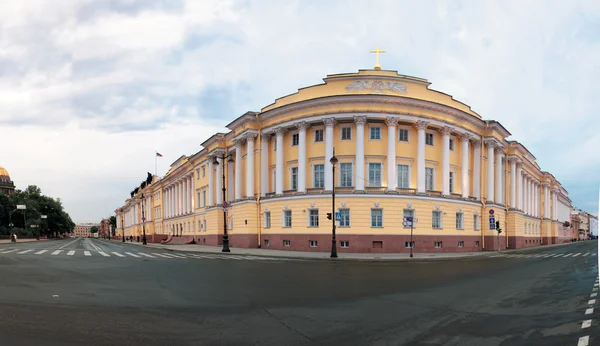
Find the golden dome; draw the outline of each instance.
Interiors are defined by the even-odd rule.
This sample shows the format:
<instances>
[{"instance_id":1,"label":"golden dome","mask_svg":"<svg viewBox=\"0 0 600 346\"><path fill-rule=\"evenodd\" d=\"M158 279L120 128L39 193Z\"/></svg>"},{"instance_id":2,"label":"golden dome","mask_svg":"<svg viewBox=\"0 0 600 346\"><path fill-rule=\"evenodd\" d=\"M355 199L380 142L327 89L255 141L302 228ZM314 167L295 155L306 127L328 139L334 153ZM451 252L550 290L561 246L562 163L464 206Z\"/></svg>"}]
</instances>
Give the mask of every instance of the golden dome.
<instances>
[{"instance_id":1,"label":"golden dome","mask_svg":"<svg viewBox=\"0 0 600 346\"><path fill-rule=\"evenodd\" d=\"M9 177L9 173L4 168L0 166L0 176L5 176Z\"/></svg>"}]
</instances>

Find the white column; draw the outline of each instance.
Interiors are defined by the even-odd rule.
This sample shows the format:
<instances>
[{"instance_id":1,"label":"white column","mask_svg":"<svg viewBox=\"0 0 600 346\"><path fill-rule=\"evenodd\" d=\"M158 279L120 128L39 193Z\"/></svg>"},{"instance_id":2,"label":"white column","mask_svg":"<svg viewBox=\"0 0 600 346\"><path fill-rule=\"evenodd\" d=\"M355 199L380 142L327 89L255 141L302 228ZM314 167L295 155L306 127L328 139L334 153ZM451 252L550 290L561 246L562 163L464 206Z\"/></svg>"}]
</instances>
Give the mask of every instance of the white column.
<instances>
[{"instance_id":1,"label":"white column","mask_svg":"<svg viewBox=\"0 0 600 346\"><path fill-rule=\"evenodd\" d=\"M364 191L365 179L365 172L364 149L364 126L367 120L366 116L355 116L354 120L356 124L356 141L355 176L355 183L354 183L356 191Z\"/></svg>"},{"instance_id":2,"label":"white column","mask_svg":"<svg viewBox=\"0 0 600 346\"><path fill-rule=\"evenodd\" d=\"M474 147L473 170L473 196L480 201L481 197L480 185L481 183L481 143L479 139L474 139L472 143Z\"/></svg>"},{"instance_id":3,"label":"white column","mask_svg":"<svg viewBox=\"0 0 600 346\"><path fill-rule=\"evenodd\" d=\"M450 195L449 186L449 175L450 169L449 164L450 166L449 159L449 142L450 138L451 128L447 127L442 127L439 131L442 135L442 152L443 150L442 157L442 195Z\"/></svg>"},{"instance_id":4,"label":"white column","mask_svg":"<svg viewBox=\"0 0 600 346\"><path fill-rule=\"evenodd\" d=\"M190 202L190 213L193 213L195 208L195 196L194 181L194 177L193 172L188 178L190 182L189 200Z\"/></svg>"},{"instance_id":5,"label":"white column","mask_svg":"<svg viewBox=\"0 0 600 346\"><path fill-rule=\"evenodd\" d=\"M216 175L216 192L215 190L216 198L216 204L222 204L223 202L223 192L222 194L223 183L222 179L225 167L224 166L224 162L221 158L217 158L218 166L217 164Z\"/></svg>"},{"instance_id":6,"label":"white column","mask_svg":"<svg viewBox=\"0 0 600 346\"><path fill-rule=\"evenodd\" d=\"M246 198L254 198L255 189L254 188L254 153L255 149L254 148L254 142L257 134L253 132L246 134L247 151L246 164Z\"/></svg>"},{"instance_id":7,"label":"white column","mask_svg":"<svg viewBox=\"0 0 600 346\"><path fill-rule=\"evenodd\" d=\"M331 191L333 187L332 174L332 165L330 161L333 155L334 147L334 137L333 132L335 122L335 118L328 118L323 120L325 125L325 170L324 175L325 183L324 181L325 191Z\"/></svg>"},{"instance_id":8,"label":"white column","mask_svg":"<svg viewBox=\"0 0 600 346\"><path fill-rule=\"evenodd\" d=\"M214 187L213 174L213 164L214 156L208 156L208 192L207 190L208 198L207 196L208 201L207 202L208 206L212 206L214 203L214 192L213 185Z\"/></svg>"},{"instance_id":9,"label":"white column","mask_svg":"<svg viewBox=\"0 0 600 346\"><path fill-rule=\"evenodd\" d=\"M174 184L171 184L170 188L169 186L169 212L171 219L174 215Z\"/></svg>"},{"instance_id":10,"label":"white column","mask_svg":"<svg viewBox=\"0 0 600 346\"><path fill-rule=\"evenodd\" d=\"M283 188L284 178L283 174L284 166L283 168L284 163L283 150L283 136L285 132L285 128L278 127L275 132L276 134L276 191L275 191L277 195L283 195Z\"/></svg>"},{"instance_id":11,"label":"white column","mask_svg":"<svg viewBox=\"0 0 600 346\"><path fill-rule=\"evenodd\" d=\"M260 173L260 180L261 196L264 198L269 191L268 181L269 183L269 174L268 145L271 134L263 133L261 136L261 154Z\"/></svg>"},{"instance_id":12,"label":"white column","mask_svg":"<svg viewBox=\"0 0 600 346\"><path fill-rule=\"evenodd\" d=\"M504 186L503 181L504 183L504 175L502 162L503 158L503 148L500 146L495 149L496 151L496 193L495 198L496 202L500 204L504 204L503 193Z\"/></svg>"},{"instance_id":13,"label":"white column","mask_svg":"<svg viewBox=\"0 0 600 346\"><path fill-rule=\"evenodd\" d=\"M396 137L398 136L397 131L396 133L398 118L389 117L385 120L388 128L388 137L387 160L387 170L388 174L387 179L387 191L396 191L397 183L397 178L396 171L397 167L396 160Z\"/></svg>"},{"instance_id":14,"label":"white column","mask_svg":"<svg viewBox=\"0 0 600 346\"><path fill-rule=\"evenodd\" d=\"M534 202L533 204L533 177L529 177L528 182L528 214L532 216L533 216L534 212L533 211Z\"/></svg>"},{"instance_id":15,"label":"white column","mask_svg":"<svg viewBox=\"0 0 600 346\"><path fill-rule=\"evenodd\" d=\"M550 218L549 191L548 183L544 183L544 218Z\"/></svg>"},{"instance_id":16,"label":"white column","mask_svg":"<svg viewBox=\"0 0 600 346\"><path fill-rule=\"evenodd\" d=\"M417 167L417 193L426 193L425 174L425 130L429 123L422 121L417 121L414 126L417 128L418 134L418 144Z\"/></svg>"},{"instance_id":17,"label":"white column","mask_svg":"<svg viewBox=\"0 0 600 346\"><path fill-rule=\"evenodd\" d=\"M556 220L558 220L558 214L557 216L558 210L558 193L557 195L558 190L555 190L554 195L554 204L553 202L554 210L554 217L552 217Z\"/></svg>"},{"instance_id":18,"label":"white column","mask_svg":"<svg viewBox=\"0 0 600 346\"><path fill-rule=\"evenodd\" d=\"M163 197L162 204L163 208L164 218L168 218L169 217L168 200L168 187L167 187L163 190L162 199Z\"/></svg>"},{"instance_id":19,"label":"white column","mask_svg":"<svg viewBox=\"0 0 600 346\"><path fill-rule=\"evenodd\" d=\"M174 184L173 182L173 217L177 216L178 215L177 204L177 199L178 185L176 181Z\"/></svg>"},{"instance_id":20,"label":"white column","mask_svg":"<svg viewBox=\"0 0 600 346\"><path fill-rule=\"evenodd\" d=\"M494 203L494 148L497 142L493 141L487 141L485 142L487 149L487 159L488 163L487 174L487 203Z\"/></svg>"},{"instance_id":21,"label":"white column","mask_svg":"<svg viewBox=\"0 0 600 346\"><path fill-rule=\"evenodd\" d=\"M296 126L298 129L299 138L298 149L298 158L297 191L301 193L305 193L306 191L306 131L309 125L304 120L296 124Z\"/></svg>"},{"instance_id":22,"label":"white column","mask_svg":"<svg viewBox=\"0 0 600 346\"><path fill-rule=\"evenodd\" d=\"M187 178L184 177L182 180L182 214L186 214L187 212L187 197L186 199L188 186L187 182Z\"/></svg>"},{"instance_id":23,"label":"white column","mask_svg":"<svg viewBox=\"0 0 600 346\"><path fill-rule=\"evenodd\" d=\"M178 215L181 215L183 210L182 206L183 184L181 180L178 182L177 201L178 211Z\"/></svg>"},{"instance_id":24,"label":"white column","mask_svg":"<svg viewBox=\"0 0 600 346\"><path fill-rule=\"evenodd\" d=\"M536 217L540 218L540 187L539 182L537 182L535 192L536 190Z\"/></svg>"},{"instance_id":25,"label":"white column","mask_svg":"<svg viewBox=\"0 0 600 346\"><path fill-rule=\"evenodd\" d=\"M516 175L517 177L516 167L517 159L513 157L511 157L510 159L509 157L511 175L510 176L510 208L516 209L517 208L516 203L517 198L516 196L517 192L517 188L516 186L517 182Z\"/></svg>"},{"instance_id":26,"label":"white column","mask_svg":"<svg viewBox=\"0 0 600 346\"><path fill-rule=\"evenodd\" d=\"M523 195L523 181L522 170L522 166L521 162L517 162L516 166L517 168L516 176L517 182L517 209L522 210L523 210L523 205L522 201Z\"/></svg>"},{"instance_id":27,"label":"white column","mask_svg":"<svg viewBox=\"0 0 600 346\"><path fill-rule=\"evenodd\" d=\"M234 165L236 168L239 164L241 168L241 163L238 164L238 161L233 163L235 164L227 163L227 177L226 184L227 182L226 190L227 194L226 195L227 201L229 202L234 200L237 193L238 187L239 186L240 193L241 195L241 186L242 185L237 185L237 177L234 173ZM234 178L236 182L235 188L234 187ZM234 190L236 191L234 195ZM237 158L237 153L236 156ZM240 176L241 178L241 173Z\"/></svg>"},{"instance_id":28,"label":"white column","mask_svg":"<svg viewBox=\"0 0 600 346\"><path fill-rule=\"evenodd\" d=\"M460 137L462 146L461 151L462 156L461 165L461 188L462 198L468 198L470 193L469 190L469 178L468 174L469 166L469 145L470 135L466 134L462 134Z\"/></svg>"},{"instance_id":29,"label":"white column","mask_svg":"<svg viewBox=\"0 0 600 346\"><path fill-rule=\"evenodd\" d=\"M190 177L188 176L186 176L186 186L187 188L185 197L186 201L186 213L188 213L188 215L191 211L191 197L190 199L191 192L190 194L191 188L191 184Z\"/></svg>"},{"instance_id":30,"label":"white column","mask_svg":"<svg viewBox=\"0 0 600 346\"><path fill-rule=\"evenodd\" d=\"M235 140L235 189L234 187L235 193L235 200L239 200L242 199L242 145L244 139L240 138Z\"/></svg>"}]
</instances>

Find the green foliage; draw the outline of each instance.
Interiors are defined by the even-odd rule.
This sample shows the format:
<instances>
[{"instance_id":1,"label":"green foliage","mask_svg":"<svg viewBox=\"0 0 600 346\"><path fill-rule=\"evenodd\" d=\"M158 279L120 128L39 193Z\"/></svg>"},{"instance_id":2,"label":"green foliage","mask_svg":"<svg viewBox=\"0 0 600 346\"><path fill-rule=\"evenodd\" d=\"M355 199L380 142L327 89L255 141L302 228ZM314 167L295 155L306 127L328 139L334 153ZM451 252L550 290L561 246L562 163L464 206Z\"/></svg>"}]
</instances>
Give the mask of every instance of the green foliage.
<instances>
[{"instance_id":1,"label":"green foliage","mask_svg":"<svg viewBox=\"0 0 600 346\"><path fill-rule=\"evenodd\" d=\"M112 229L116 229L117 225L116 215L115 217L114 215L109 217L109 223L112 227Z\"/></svg>"},{"instance_id":2,"label":"green foliage","mask_svg":"<svg viewBox=\"0 0 600 346\"><path fill-rule=\"evenodd\" d=\"M34 185L30 185L24 190L15 190L14 194L10 196L4 194L0 194L0 235L6 235L12 232L23 237L32 237L37 235L56 236L60 233L69 233L74 230L75 224L70 217L65 211L60 200L42 194L40 188ZM21 204L27 205L25 210L16 210L16 205ZM47 215L46 219L41 218L42 215ZM36 225L38 228L32 228L31 225ZM9 227L11 220L13 225Z\"/></svg>"},{"instance_id":3,"label":"green foliage","mask_svg":"<svg viewBox=\"0 0 600 346\"><path fill-rule=\"evenodd\" d=\"M90 233L94 234L98 232L98 227L96 226L92 226L90 229Z\"/></svg>"}]
</instances>

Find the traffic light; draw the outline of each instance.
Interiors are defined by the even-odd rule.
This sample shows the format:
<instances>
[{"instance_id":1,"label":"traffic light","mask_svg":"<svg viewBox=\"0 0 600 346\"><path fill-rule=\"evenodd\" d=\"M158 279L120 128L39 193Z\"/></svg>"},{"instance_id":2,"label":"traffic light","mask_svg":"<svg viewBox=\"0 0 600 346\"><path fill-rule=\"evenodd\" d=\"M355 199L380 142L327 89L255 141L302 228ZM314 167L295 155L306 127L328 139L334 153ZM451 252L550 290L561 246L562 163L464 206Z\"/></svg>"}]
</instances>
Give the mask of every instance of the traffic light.
<instances>
[{"instance_id":1,"label":"traffic light","mask_svg":"<svg viewBox=\"0 0 600 346\"><path fill-rule=\"evenodd\" d=\"M500 227L500 222L498 221L496 221L496 229L499 234L500 232L501 234L502 230Z\"/></svg>"},{"instance_id":2,"label":"traffic light","mask_svg":"<svg viewBox=\"0 0 600 346\"><path fill-rule=\"evenodd\" d=\"M332 213L327 213L327 219L330 220L332 219Z\"/></svg>"}]
</instances>

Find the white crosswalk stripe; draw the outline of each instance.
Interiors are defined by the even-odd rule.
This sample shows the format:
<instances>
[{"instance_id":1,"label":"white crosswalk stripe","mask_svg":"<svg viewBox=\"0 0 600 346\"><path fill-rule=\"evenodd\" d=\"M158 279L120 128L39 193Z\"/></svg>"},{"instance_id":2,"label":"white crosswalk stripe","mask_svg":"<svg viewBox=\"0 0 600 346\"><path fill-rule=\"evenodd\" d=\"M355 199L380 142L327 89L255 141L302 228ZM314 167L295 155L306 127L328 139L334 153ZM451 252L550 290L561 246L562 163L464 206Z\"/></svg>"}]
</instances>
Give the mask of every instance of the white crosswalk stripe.
<instances>
[{"instance_id":1,"label":"white crosswalk stripe","mask_svg":"<svg viewBox=\"0 0 600 346\"><path fill-rule=\"evenodd\" d=\"M30 250L26 250L18 252L17 254L23 254L33 251L31 248Z\"/></svg>"},{"instance_id":2,"label":"white crosswalk stripe","mask_svg":"<svg viewBox=\"0 0 600 346\"><path fill-rule=\"evenodd\" d=\"M84 251L84 255L87 256L91 256L91 253L88 251Z\"/></svg>"},{"instance_id":3,"label":"white crosswalk stripe","mask_svg":"<svg viewBox=\"0 0 600 346\"><path fill-rule=\"evenodd\" d=\"M582 255L584 256L583 257L587 256L591 253L586 253Z\"/></svg>"},{"instance_id":4,"label":"white crosswalk stripe","mask_svg":"<svg viewBox=\"0 0 600 346\"><path fill-rule=\"evenodd\" d=\"M98 251L98 253L105 257L110 257L110 255L104 252L100 251Z\"/></svg>"},{"instance_id":5,"label":"white crosswalk stripe","mask_svg":"<svg viewBox=\"0 0 600 346\"><path fill-rule=\"evenodd\" d=\"M44 253L48 251L49 250L42 250L35 253L37 255L45 254Z\"/></svg>"},{"instance_id":6,"label":"white crosswalk stripe","mask_svg":"<svg viewBox=\"0 0 600 346\"><path fill-rule=\"evenodd\" d=\"M67 255L69 256L73 256L75 253L75 251L71 250L72 251L68 251Z\"/></svg>"},{"instance_id":7,"label":"white crosswalk stripe","mask_svg":"<svg viewBox=\"0 0 600 346\"><path fill-rule=\"evenodd\" d=\"M576 257L582 254L580 253L576 253L578 254L574 254L573 257Z\"/></svg>"},{"instance_id":8,"label":"white crosswalk stripe","mask_svg":"<svg viewBox=\"0 0 600 346\"><path fill-rule=\"evenodd\" d=\"M56 250L50 255L57 255L64 251L65 250Z\"/></svg>"},{"instance_id":9,"label":"white crosswalk stripe","mask_svg":"<svg viewBox=\"0 0 600 346\"><path fill-rule=\"evenodd\" d=\"M111 253L119 257L125 257L125 256L117 252L113 252Z\"/></svg>"},{"instance_id":10,"label":"white crosswalk stripe","mask_svg":"<svg viewBox=\"0 0 600 346\"><path fill-rule=\"evenodd\" d=\"M141 257L137 255L129 252L125 252L125 254L126 254L133 257L139 258Z\"/></svg>"},{"instance_id":11,"label":"white crosswalk stripe","mask_svg":"<svg viewBox=\"0 0 600 346\"><path fill-rule=\"evenodd\" d=\"M154 255L165 258L173 258L160 253L151 253Z\"/></svg>"},{"instance_id":12,"label":"white crosswalk stripe","mask_svg":"<svg viewBox=\"0 0 600 346\"><path fill-rule=\"evenodd\" d=\"M137 253L143 256L151 258L156 258L153 256L148 254L142 253Z\"/></svg>"},{"instance_id":13,"label":"white crosswalk stripe","mask_svg":"<svg viewBox=\"0 0 600 346\"><path fill-rule=\"evenodd\" d=\"M4 251L0 252L0 253L4 254L14 252L12 251L16 251L19 249L12 249L10 250Z\"/></svg>"}]
</instances>

